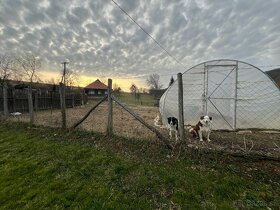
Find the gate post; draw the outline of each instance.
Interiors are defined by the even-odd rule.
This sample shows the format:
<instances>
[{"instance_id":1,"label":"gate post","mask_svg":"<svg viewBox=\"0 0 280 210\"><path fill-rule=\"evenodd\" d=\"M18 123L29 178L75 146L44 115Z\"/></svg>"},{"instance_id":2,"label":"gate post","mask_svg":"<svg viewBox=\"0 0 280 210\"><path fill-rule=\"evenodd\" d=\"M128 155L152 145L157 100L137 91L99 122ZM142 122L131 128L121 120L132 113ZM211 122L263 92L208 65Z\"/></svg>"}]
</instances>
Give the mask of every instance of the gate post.
<instances>
[{"instance_id":1,"label":"gate post","mask_svg":"<svg viewBox=\"0 0 280 210\"><path fill-rule=\"evenodd\" d=\"M180 139L181 141L185 141L184 123L184 113L183 96L183 86L182 77L182 73L178 73L177 75L178 83L178 106L179 114L179 129Z\"/></svg>"}]
</instances>

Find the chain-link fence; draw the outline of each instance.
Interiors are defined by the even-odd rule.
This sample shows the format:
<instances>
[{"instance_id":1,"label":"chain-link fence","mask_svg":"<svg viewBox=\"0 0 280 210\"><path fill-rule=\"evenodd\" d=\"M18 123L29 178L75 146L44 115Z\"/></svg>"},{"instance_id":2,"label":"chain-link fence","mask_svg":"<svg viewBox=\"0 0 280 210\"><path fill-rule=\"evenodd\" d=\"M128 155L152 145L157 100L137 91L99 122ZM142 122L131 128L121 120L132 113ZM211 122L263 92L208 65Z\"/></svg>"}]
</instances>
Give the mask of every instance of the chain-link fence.
<instances>
[{"instance_id":1,"label":"chain-link fence","mask_svg":"<svg viewBox=\"0 0 280 210\"><path fill-rule=\"evenodd\" d=\"M280 91L278 86L273 82L269 76L256 67L240 61L232 60L216 60L200 64L186 71L182 76L183 80L184 114L185 124L196 124L201 116L208 115L213 118L213 129L218 130L222 130L253 129L280 129ZM171 116L178 117L178 85L176 81L165 93L162 97L160 103L160 110L166 124L166 119Z\"/></svg>"}]
</instances>

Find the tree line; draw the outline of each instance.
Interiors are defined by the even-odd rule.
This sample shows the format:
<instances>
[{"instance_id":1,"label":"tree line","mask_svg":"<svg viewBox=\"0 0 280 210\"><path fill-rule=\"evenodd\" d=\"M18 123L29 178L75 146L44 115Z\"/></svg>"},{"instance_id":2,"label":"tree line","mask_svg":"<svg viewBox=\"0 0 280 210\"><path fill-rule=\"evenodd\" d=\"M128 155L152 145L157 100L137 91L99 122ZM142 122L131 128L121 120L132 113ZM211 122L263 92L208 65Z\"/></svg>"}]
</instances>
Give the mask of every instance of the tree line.
<instances>
[{"instance_id":1,"label":"tree line","mask_svg":"<svg viewBox=\"0 0 280 210\"><path fill-rule=\"evenodd\" d=\"M135 85L137 84L132 83L130 87L130 91L135 97L135 99L139 100L141 96L141 93L148 93L152 95L154 94L154 97L158 97L158 94L156 94L157 91L166 90L161 88L164 86L160 83L160 76L157 74L150 74L146 80L146 83L148 87L148 90L144 88L139 88ZM170 81L168 87L172 85L174 81L173 75L170 79ZM119 87L118 91L122 90Z\"/></svg>"}]
</instances>

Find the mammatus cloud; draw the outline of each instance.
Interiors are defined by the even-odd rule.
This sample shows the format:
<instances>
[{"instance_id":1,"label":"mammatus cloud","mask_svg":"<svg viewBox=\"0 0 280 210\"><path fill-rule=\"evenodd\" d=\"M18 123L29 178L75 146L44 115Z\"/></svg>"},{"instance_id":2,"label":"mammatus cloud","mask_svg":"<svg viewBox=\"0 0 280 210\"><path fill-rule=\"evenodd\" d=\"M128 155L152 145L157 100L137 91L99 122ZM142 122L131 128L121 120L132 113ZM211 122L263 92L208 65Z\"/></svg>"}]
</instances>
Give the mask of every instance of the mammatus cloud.
<instances>
[{"instance_id":1,"label":"mammatus cloud","mask_svg":"<svg viewBox=\"0 0 280 210\"><path fill-rule=\"evenodd\" d=\"M222 58L237 59L256 65L279 65L280 41L279 37L280 29L280 14L278 10L280 4L278 0L265 1L261 0L228 0L224 1L216 0L203 1L199 0L179 1L157 0L151 1L145 0L141 1L115 0L121 7L165 48L173 56L180 61L181 65L171 58L156 44L110 0L79 1L75 0L46 0L42 1L20 0L0 0L0 44L2 53L18 53L31 52L41 57L44 70L56 72L62 68L61 63L67 57L70 61L70 67L82 75L90 75L125 78L141 75L142 81L146 79L145 75L156 73L161 75L162 83L167 84L172 74L177 74L196 64L209 60Z\"/></svg>"}]
</instances>

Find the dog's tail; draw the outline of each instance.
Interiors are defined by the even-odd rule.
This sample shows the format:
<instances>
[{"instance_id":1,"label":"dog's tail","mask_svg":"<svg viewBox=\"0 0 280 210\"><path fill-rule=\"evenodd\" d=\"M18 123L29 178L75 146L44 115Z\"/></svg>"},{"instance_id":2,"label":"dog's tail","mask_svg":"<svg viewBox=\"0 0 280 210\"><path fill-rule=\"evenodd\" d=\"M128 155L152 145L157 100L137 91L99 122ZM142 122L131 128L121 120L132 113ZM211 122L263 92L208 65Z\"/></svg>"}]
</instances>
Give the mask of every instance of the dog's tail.
<instances>
[{"instance_id":1,"label":"dog's tail","mask_svg":"<svg viewBox=\"0 0 280 210\"><path fill-rule=\"evenodd\" d=\"M186 130L189 130L187 131L191 132L189 131L193 129L192 125L188 124L186 125L185 126Z\"/></svg>"}]
</instances>

